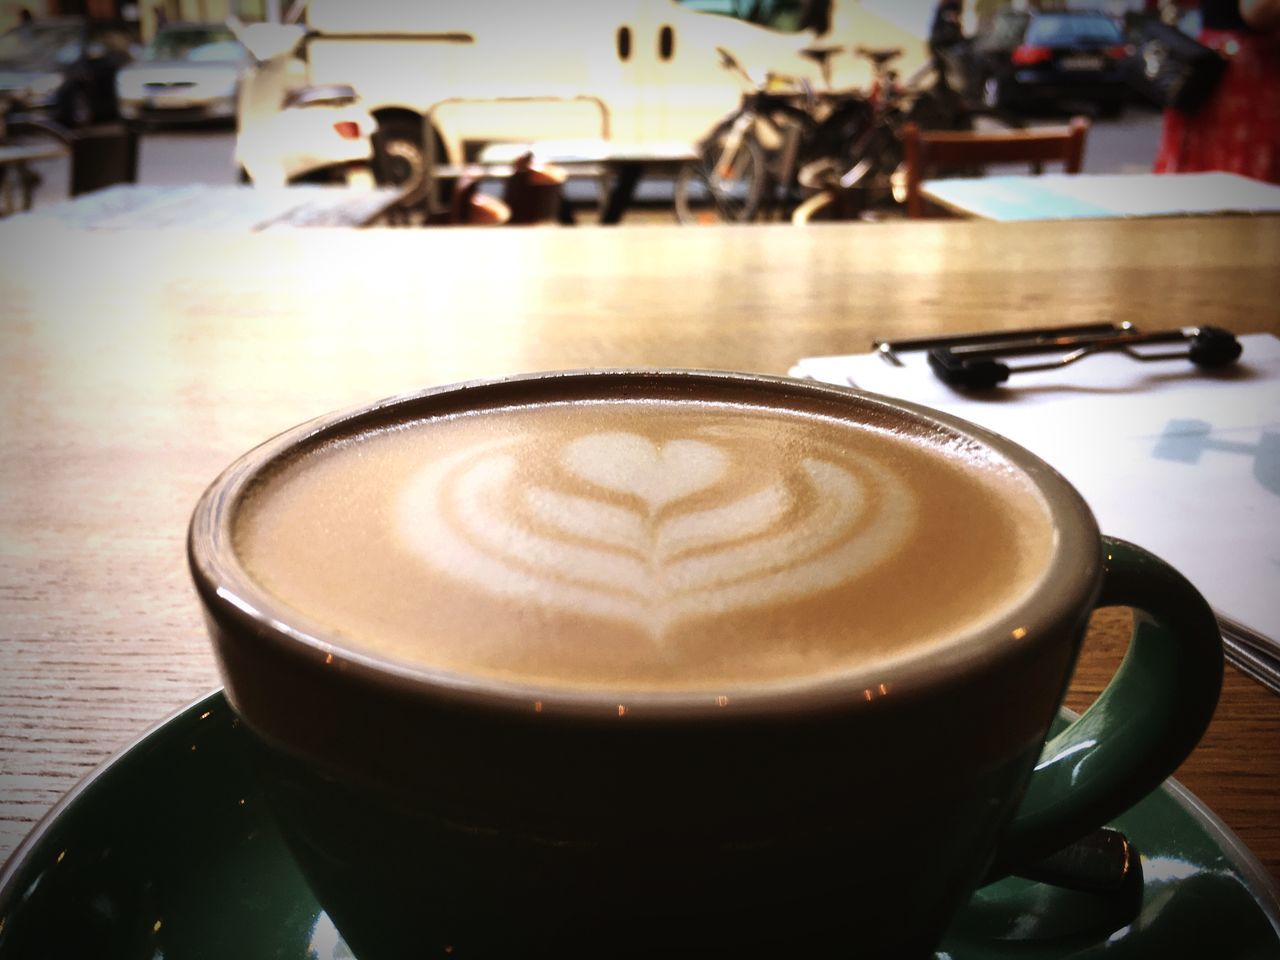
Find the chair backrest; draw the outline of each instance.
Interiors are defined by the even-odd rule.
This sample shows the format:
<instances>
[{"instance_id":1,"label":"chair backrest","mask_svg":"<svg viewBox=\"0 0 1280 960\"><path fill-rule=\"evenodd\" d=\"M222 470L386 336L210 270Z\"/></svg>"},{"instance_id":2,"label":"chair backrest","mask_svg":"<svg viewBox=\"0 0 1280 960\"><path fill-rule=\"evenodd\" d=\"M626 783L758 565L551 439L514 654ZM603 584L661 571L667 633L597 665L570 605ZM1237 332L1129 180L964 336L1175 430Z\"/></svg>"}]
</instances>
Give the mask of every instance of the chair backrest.
<instances>
[{"instance_id":1,"label":"chair backrest","mask_svg":"<svg viewBox=\"0 0 1280 960\"><path fill-rule=\"evenodd\" d=\"M481 177L468 175L459 179L452 194L448 212L435 218L428 218L427 224L445 224L465 226L498 226L511 222L511 211L505 202L497 198L480 192Z\"/></svg>"},{"instance_id":2,"label":"chair backrest","mask_svg":"<svg viewBox=\"0 0 1280 960\"><path fill-rule=\"evenodd\" d=\"M503 194L503 199L511 211L510 223L514 225L527 225L552 222L556 220L562 200L563 187L567 177L565 171L556 166L538 163L530 152L515 160L511 175L506 182Z\"/></svg>"},{"instance_id":3,"label":"chair backrest","mask_svg":"<svg viewBox=\"0 0 1280 960\"><path fill-rule=\"evenodd\" d=\"M907 182L907 210L910 217L924 216L924 201L919 190L925 171L931 168L976 165L1022 163L1038 166L1046 162L1061 162L1066 173L1075 174L1081 171L1089 120L1083 117L1074 117L1067 126L995 131L923 131L913 122L904 126L903 137Z\"/></svg>"},{"instance_id":4,"label":"chair backrest","mask_svg":"<svg viewBox=\"0 0 1280 960\"><path fill-rule=\"evenodd\" d=\"M65 150L66 163L55 163L51 169L43 170L38 179L31 177L24 178L23 187L24 195L22 209L30 209L37 184L46 184L40 191L40 197L57 201L73 195L73 178L75 167L73 146L75 138L73 132L52 120L27 114L16 114L5 118L3 133L0 139L9 144L22 144L46 148L55 146ZM56 182L48 182L51 177Z\"/></svg>"}]
</instances>

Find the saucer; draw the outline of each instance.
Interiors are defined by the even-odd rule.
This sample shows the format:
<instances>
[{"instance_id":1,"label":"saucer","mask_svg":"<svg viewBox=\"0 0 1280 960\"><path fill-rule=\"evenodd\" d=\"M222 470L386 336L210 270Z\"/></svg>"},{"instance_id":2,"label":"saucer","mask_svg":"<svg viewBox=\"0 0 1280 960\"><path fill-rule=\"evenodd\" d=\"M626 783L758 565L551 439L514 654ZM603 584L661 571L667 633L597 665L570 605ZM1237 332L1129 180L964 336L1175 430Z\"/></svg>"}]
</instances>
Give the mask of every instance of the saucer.
<instances>
[{"instance_id":1,"label":"saucer","mask_svg":"<svg viewBox=\"0 0 1280 960\"><path fill-rule=\"evenodd\" d=\"M138 960L234 957L243 960L350 960L351 954L295 868L250 776L244 739L247 735L220 692L207 696L155 728L83 780L41 822L0 872L0 959L67 957ZM1069 960L1163 956L1212 956L1223 960L1280 958L1280 893L1262 866L1212 813L1176 782L1171 781L1114 822L1142 853L1144 888L1140 912L1119 928L1100 899L1011 877L979 890L957 918L935 960Z\"/></svg>"}]
</instances>

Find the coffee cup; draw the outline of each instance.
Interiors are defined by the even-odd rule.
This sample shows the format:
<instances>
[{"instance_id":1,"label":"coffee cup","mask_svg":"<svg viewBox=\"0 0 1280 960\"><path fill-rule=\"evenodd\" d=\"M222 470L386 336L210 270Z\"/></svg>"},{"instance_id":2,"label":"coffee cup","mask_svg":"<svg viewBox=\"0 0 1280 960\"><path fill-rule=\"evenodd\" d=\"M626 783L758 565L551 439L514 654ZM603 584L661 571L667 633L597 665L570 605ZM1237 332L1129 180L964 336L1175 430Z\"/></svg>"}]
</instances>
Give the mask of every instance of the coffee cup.
<instances>
[{"instance_id":1,"label":"coffee cup","mask_svg":"<svg viewBox=\"0 0 1280 960\"><path fill-rule=\"evenodd\" d=\"M532 375L445 387L314 420L253 449L215 480L193 513L188 556L230 702L253 734L262 785L300 867L357 957L685 956L928 956L975 887L1077 840L1154 790L1193 748L1211 717L1221 683L1222 652L1213 614L1184 577L1138 547L1101 537L1084 500L1047 464L1003 438L934 410L826 385L739 374L668 371L600 371ZM1103 604L1135 608L1130 653L1094 707L1047 743L1092 611Z\"/></svg>"}]
</instances>

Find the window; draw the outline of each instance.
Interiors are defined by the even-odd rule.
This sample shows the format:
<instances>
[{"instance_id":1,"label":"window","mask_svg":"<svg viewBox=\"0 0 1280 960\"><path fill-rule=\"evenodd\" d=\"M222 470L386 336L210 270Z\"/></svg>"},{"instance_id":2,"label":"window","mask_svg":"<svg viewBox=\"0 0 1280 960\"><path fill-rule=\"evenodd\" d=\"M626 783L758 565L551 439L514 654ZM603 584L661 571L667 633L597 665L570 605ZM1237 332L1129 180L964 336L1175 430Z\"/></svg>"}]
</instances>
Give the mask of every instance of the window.
<instances>
[{"instance_id":1,"label":"window","mask_svg":"<svg viewBox=\"0 0 1280 960\"><path fill-rule=\"evenodd\" d=\"M91 40L102 45L108 54L129 55L134 41L133 35L126 29L114 27L104 27L94 30Z\"/></svg>"},{"instance_id":2,"label":"window","mask_svg":"<svg viewBox=\"0 0 1280 960\"><path fill-rule=\"evenodd\" d=\"M782 32L800 32L810 27L811 8L815 5L807 0L762 0L758 5L759 10L757 23Z\"/></svg>"},{"instance_id":3,"label":"window","mask_svg":"<svg viewBox=\"0 0 1280 960\"><path fill-rule=\"evenodd\" d=\"M163 29L156 34L148 45L144 54L144 60L155 61L235 62L244 58L244 50L228 29L219 27L199 28L184 28Z\"/></svg>"},{"instance_id":4,"label":"window","mask_svg":"<svg viewBox=\"0 0 1280 960\"><path fill-rule=\"evenodd\" d=\"M793 33L805 31L815 25L814 20L818 8L823 5L824 0L677 0L684 6L694 11L726 16L752 23L780 32Z\"/></svg>"},{"instance_id":5,"label":"window","mask_svg":"<svg viewBox=\"0 0 1280 960\"><path fill-rule=\"evenodd\" d=\"M1030 18L1026 14L1016 13L1004 13L998 16L989 33L978 38L977 45L981 50L1010 50L1020 44Z\"/></svg>"},{"instance_id":6,"label":"window","mask_svg":"<svg viewBox=\"0 0 1280 960\"><path fill-rule=\"evenodd\" d=\"M1123 40L1119 29L1114 22L1103 16L1065 16L1048 15L1034 18L1026 34L1026 43L1043 46L1072 45L1079 43L1105 45L1121 44Z\"/></svg>"},{"instance_id":7,"label":"window","mask_svg":"<svg viewBox=\"0 0 1280 960\"><path fill-rule=\"evenodd\" d=\"M257 21L263 21L267 19L267 9L266 0L235 0L234 5L235 13L245 22ZM283 7L289 4L282 4Z\"/></svg>"},{"instance_id":8,"label":"window","mask_svg":"<svg viewBox=\"0 0 1280 960\"><path fill-rule=\"evenodd\" d=\"M739 8L744 5L742 0L678 0L682 5L694 11L731 17L739 19L745 19Z\"/></svg>"},{"instance_id":9,"label":"window","mask_svg":"<svg viewBox=\"0 0 1280 960\"><path fill-rule=\"evenodd\" d=\"M18 27L0 36L0 60L27 66L47 66L53 63L72 63L79 58L83 29L80 25L57 24L49 25L36 25Z\"/></svg>"}]
</instances>

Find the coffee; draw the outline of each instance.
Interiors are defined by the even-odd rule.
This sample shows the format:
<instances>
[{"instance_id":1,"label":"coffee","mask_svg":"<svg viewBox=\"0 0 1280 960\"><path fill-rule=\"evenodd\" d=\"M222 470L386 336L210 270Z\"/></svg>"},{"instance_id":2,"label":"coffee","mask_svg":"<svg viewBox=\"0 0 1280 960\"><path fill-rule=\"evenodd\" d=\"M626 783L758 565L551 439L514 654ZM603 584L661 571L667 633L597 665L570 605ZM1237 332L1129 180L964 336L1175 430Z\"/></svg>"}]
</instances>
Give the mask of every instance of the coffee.
<instances>
[{"instance_id":1,"label":"coffee","mask_svg":"<svg viewBox=\"0 0 1280 960\"><path fill-rule=\"evenodd\" d=\"M424 668L545 686L630 691L705 690L794 683L858 671L927 653L1005 613L1033 589L1049 562L1055 536L1047 507L1028 479L990 450L968 450L958 437L907 423L861 423L818 411L708 398L608 399L586 395L457 412L378 427L303 452L278 465L248 489L234 516L234 548L252 577L285 605L346 647Z\"/></svg>"},{"instance_id":2,"label":"coffee","mask_svg":"<svg viewBox=\"0 0 1280 960\"><path fill-rule=\"evenodd\" d=\"M450 386L312 420L260 446L229 466L195 506L188 539L191 568L230 703L244 723L266 799L312 890L356 955L379 960L434 953L473 957L679 956L928 956L984 874L1030 863L1116 816L1174 771L1208 724L1222 676L1221 642L1213 612L1178 573L1133 545L1102 538L1080 494L1030 453L960 421L894 401L791 380L691 371L575 371ZM1139 604L1141 632L1104 694L1107 710L1092 711L1043 746L1096 604Z\"/></svg>"}]
</instances>

